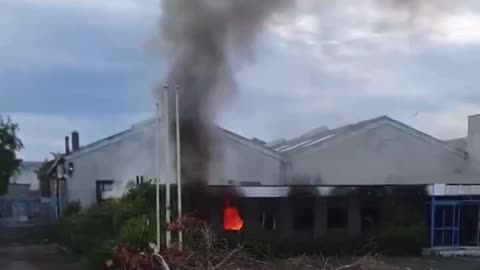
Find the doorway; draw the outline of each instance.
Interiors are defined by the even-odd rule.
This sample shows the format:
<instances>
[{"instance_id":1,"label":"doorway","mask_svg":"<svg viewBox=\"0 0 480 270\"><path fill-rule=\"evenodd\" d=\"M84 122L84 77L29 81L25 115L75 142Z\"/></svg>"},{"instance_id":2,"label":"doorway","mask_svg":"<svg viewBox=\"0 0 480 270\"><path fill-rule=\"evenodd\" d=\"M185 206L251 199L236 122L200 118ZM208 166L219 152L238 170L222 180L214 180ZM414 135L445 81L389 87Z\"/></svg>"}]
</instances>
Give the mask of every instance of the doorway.
<instances>
[{"instance_id":1,"label":"doorway","mask_svg":"<svg viewBox=\"0 0 480 270\"><path fill-rule=\"evenodd\" d=\"M455 198L439 198L432 197L430 217L430 239L432 247L447 247L470 246L480 246L480 201L476 200L472 200Z\"/></svg>"},{"instance_id":2,"label":"doorway","mask_svg":"<svg viewBox=\"0 0 480 270\"><path fill-rule=\"evenodd\" d=\"M461 206L460 227L460 246L478 246L479 244L478 233L479 235L479 207L480 206L466 203Z\"/></svg>"}]
</instances>

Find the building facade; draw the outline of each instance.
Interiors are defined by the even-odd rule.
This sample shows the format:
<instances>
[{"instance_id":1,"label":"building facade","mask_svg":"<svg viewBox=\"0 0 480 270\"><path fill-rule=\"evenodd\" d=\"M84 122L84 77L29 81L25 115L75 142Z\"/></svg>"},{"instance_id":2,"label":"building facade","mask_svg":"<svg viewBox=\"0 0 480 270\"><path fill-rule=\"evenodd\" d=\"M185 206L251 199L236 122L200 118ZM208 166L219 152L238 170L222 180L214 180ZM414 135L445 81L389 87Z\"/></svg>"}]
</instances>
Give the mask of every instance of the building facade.
<instances>
[{"instance_id":1,"label":"building facade","mask_svg":"<svg viewBox=\"0 0 480 270\"><path fill-rule=\"evenodd\" d=\"M218 127L215 132L216 137L207 185L218 194L222 194L222 190L236 189L238 205L244 222L244 232L260 230L288 238L319 238L329 235L356 237L362 235L377 218L374 210L363 196L383 187L383 191L400 187L413 187L421 193L423 206L427 209L429 238L431 246L448 245L479 245L479 221L477 197L480 193L480 115L469 116L468 136L450 141L442 141L397 121L385 116L333 129L323 127L295 138L268 143L248 139ZM156 166L155 150L157 145L163 154L165 147L163 138L156 142L159 121L149 120L135 125L125 131L80 148L78 133L72 137L72 150L61 157L71 170L61 191L63 201L80 201L84 207L98 202L106 195L121 195L129 181L159 177L164 182L169 179L174 182L175 176L167 173L166 158L164 154L160 155ZM221 230L223 205L221 196L211 200L218 200L211 209L211 222ZM462 210L469 213L469 221L461 217ZM174 147L170 147L172 158L175 154ZM444 222L445 217L449 220L454 220L452 224ZM472 225L471 216L477 225ZM469 233L462 236L460 231Z\"/></svg>"}]
</instances>

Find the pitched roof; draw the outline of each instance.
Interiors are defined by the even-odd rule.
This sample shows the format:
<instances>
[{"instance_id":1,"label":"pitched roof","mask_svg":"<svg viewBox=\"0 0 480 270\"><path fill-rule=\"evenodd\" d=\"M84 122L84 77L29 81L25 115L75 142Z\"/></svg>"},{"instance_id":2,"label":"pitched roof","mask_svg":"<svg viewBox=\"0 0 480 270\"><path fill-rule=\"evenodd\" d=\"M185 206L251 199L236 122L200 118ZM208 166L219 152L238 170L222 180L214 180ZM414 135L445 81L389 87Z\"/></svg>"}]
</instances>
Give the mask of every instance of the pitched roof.
<instances>
[{"instance_id":1,"label":"pitched roof","mask_svg":"<svg viewBox=\"0 0 480 270\"><path fill-rule=\"evenodd\" d=\"M155 119L151 118L134 124L128 129L124 131L117 133L81 147L79 150L72 152L67 155L62 156L66 158L71 158L79 156L96 150L112 144L130 137L136 134L142 130L142 128L149 127L155 123ZM221 127L217 126L218 130L234 140L240 142L246 146L261 152L277 159L282 159L282 157L276 152L254 141L232 132L228 130Z\"/></svg>"},{"instance_id":2,"label":"pitched roof","mask_svg":"<svg viewBox=\"0 0 480 270\"><path fill-rule=\"evenodd\" d=\"M286 153L294 151L298 151L315 145L315 146L341 135L358 130L372 123L377 122L388 117L384 116L380 117L351 124L343 126L333 129L321 129L316 133L312 133L308 132L292 139L287 140L282 143L274 145L272 148L276 151L282 153Z\"/></svg>"},{"instance_id":3,"label":"pitched roof","mask_svg":"<svg viewBox=\"0 0 480 270\"><path fill-rule=\"evenodd\" d=\"M302 151L318 145L327 143L337 138L369 128L375 127L381 124L388 123L397 127L411 135L437 145L458 155L465 156L466 152L456 148L445 142L435 138L429 135L393 119L387 116L382 116L372 119L366 120L332 129L328 129L317 133L311 134L307 136L303 135L286 141L282 143L274 145L272 149L282 154L289 154L287 153Z\"/></svg>"}]
</instances>

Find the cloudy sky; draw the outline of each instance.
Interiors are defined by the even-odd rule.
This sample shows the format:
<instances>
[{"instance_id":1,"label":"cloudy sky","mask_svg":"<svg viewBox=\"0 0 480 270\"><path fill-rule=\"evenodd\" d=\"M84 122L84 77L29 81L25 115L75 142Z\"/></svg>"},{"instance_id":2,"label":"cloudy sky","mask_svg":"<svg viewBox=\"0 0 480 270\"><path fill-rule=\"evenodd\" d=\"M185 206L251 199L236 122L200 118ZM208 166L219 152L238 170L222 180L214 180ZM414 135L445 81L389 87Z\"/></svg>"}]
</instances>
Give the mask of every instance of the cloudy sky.
<instances>
[{"instance_id":1,"label":"cloudy sky","mask_svg":"<svg viewBox=\"0 0 480 270\"><path fill-rule=\"evenodd\" d=\"M382 1L382 5L372 1L335 1L335 5L320 1L302 0L300 4L271 18L253 46L254 57L245 64L235 68L238 91L218 119L220 124L247 137L257 137L267 140L292 136L322 125L335 126L383 115L387 115L442 139L464 136L466 132L466 115L480 112L480 93L477 88L476 66L480 63L480 12L473 2L462 1L454 6L447 1ZM164 78L167 68L163 55L153 52L152 45L161 13L159 0L0 0L0 106L2 115L7 115L20 124L20 135L26 146L20 157L29 160L42 160L52 152L63 151L63 136L75 129L80 132L83 145L127 128L130 124L153 115L154 102L152 90ZM410 6L403 3L417 3Z\"/></svg>"}]
</instances>

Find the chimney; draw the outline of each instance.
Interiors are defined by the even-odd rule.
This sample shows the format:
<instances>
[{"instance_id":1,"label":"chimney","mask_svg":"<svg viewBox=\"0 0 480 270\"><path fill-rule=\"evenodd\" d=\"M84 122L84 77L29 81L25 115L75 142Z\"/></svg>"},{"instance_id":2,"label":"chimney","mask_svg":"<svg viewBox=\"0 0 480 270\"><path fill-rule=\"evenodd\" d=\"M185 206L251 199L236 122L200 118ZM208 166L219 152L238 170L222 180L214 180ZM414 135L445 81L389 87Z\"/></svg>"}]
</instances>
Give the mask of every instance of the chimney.
<instances>
[{"instance_id":1,"label":"chimney","mask_svg":"<svg viewBox=\"0 0 480 270\"><path fill-rule=\"evenodd\" d=\"M79 137L79 133L78 131L74 131L71 133L72 141L72 150L73 152L79 150L80 146Z\"/></svg>"},{"instance_id":2,"label":"chimney","mask_svg":"<svg viewBox=\"0 0 480 270\"><path fill-rule=\"evenodd\" d=\"M65 154L67 154L67 156L70 152L70 147L69 136L65 136Z\"/></svg>"},{"instance_id":3,"label":"chimney","mask_svg":"<svg viewBox=\"0 0 480 270\"><path fill-rule=\"evenodd\" d=\"M480 162L480 114L468 116L468 125L467 146L467 150L469 158L471 169L475 169L478 170L479 166L477 166Z\"/></svg>"}]
</instances>

